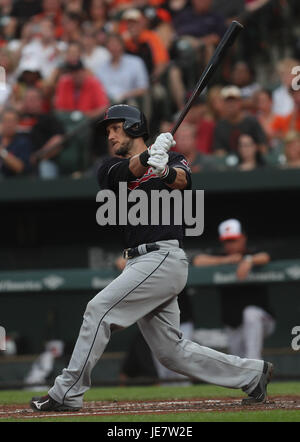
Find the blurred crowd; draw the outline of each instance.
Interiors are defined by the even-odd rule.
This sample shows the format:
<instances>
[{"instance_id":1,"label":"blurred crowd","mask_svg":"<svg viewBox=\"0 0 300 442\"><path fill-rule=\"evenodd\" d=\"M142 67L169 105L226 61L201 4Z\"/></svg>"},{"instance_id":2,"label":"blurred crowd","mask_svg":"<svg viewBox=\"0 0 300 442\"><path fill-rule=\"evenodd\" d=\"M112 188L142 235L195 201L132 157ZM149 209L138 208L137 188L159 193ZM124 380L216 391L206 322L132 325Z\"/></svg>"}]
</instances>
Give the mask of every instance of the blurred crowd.
<instances>
[{"instance_id":1,"label":"blurred crowd","mask_svg":"<svg viewBox=\"0 0 300 442\"><path fill-rule=\"evenodd\" d=\"M98 165L109 152L106 142L97 131L97 122L108 106L117 103L126 103L140 107L148 118L152 139L160 132L170 130L178 114L185 105L204 68L231 21L237 19L245 25L245 29L204 93L197 99L176 134L176 150L183 153L189 162L193 172L217 169L238 169L244 171L262 167L300 167L300 49L300 37L297 20L300 9L299 0L161 0L0 0L0 177L4 178L22 175L50 178L66 175L76 177L92 175Z\"/></svg>"}]
</instances>

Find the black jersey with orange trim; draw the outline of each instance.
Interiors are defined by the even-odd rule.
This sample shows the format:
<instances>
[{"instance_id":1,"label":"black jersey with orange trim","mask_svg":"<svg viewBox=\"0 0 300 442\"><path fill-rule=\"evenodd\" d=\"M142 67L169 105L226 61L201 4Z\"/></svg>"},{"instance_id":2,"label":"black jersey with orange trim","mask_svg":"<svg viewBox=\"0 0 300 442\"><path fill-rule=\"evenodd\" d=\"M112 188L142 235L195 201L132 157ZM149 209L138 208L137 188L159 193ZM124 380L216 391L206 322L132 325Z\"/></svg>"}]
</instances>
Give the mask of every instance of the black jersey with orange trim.
<instances>
[{"instance_id":1,"label":"black jersey with orange trim","mask_svg":"<svg viewBox=\"0 0 300 442\"><path fill-rule=\"evenodd\" d=\"M133 175L129 169L129 159L125 159L117 157L112 157L105 161L100 167L97 174L100 187L102 190L107 189L113 190L119 201L119 183L123 182L127 182L127 197L131 191L137 190L141 190L145 191L148 197L148 217L149 222L145 225L140 225L132 226L128 222L126 226L121 226L124 230L126 247L135 247L141 244L158 241L175 239L182 241L184 237L184 225L175 225L174 220L174 207L172 198L170 201L170 221L169 225L165 225L162 221L162 213L163 209L160 205L159 221L159 225L151 225L151 203L150 198L152 189L160 191L164 190L173 191L153 172L152 167L149 167L143 176L138 178ZM175 152L169 152L169 167L180 168L185 171L187 178L187 185L186 190L190 190L192 185L190 168L184 156ZM136 202L132 203L128 203L128 211ZM119 205L117 201L116 207L118 211ZM183 200L183 191L181 190ZM118 223L118 214L117 216L117 225Z\"/></svg>"}]
</instances>

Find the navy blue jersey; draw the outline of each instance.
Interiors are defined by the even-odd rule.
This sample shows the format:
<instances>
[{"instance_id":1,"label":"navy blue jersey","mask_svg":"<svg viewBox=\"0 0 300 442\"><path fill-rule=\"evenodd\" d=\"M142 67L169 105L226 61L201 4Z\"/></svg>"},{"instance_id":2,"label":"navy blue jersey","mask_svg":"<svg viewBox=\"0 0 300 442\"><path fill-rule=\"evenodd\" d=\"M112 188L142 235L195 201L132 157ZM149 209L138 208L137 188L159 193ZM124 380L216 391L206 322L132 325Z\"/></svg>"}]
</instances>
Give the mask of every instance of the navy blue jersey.
<instances>
[{"instance_id":1,"label":"navy blue jersey","mask_svg":"<svg viewBox=\"0 0 300 442\"><path fill-rule=\"evenodd\" d=\"M141 244L164 240L176 239L182 241L184 236L184 225L175 225L174 220L174 210L173 201L171 198L170 211L170 221L169 225L164 225L162 221L162 215L164 208L160 207L159 214L159 221L158 225L151 225L151 207L150 196L152 190L160 191L164 189L171 193L173 189L169 188L152 170L150 166L142 177L136 178L129 169L129 159L124 159L116 157L112 157L105 161L100 167L98 171L98 181L101 189L109 189L114 191L119 199L119 182L127 182L127 196L132 191L137 189L142 190L147 194L149 203L148 208L148 215L149 223L146 225L140 225L132 226L128 222L126 226L121 226L124 230L126 247L135 247ZM186 173L188 184L186 188L187 190L191 189L192 184L191 179L191 172L187 162L184 156L175 152L169 152L169 167L179 168L183 169ZM128 203L128 211L132 206L136 203ZM181 193L183 202L183 191L179 191Z\"/></svg>"}]
</instances>

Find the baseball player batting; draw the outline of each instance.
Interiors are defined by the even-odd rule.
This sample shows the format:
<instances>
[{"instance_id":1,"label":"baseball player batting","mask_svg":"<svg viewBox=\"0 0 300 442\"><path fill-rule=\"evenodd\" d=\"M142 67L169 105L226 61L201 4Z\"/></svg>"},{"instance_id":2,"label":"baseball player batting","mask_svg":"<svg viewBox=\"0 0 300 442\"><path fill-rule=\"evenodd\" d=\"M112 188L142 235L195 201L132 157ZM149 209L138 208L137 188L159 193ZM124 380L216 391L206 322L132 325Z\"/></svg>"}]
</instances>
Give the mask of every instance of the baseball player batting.
<instances>
[{"instance_id":1,"label":"baseball player batting","mask_svg":"<svg viewBox=\"0 0 300 442\"><path fill-rule=\"evenodd\" d=\"M127 248L124 255L128 258L124 271L89 302L85 311L81 328L69 365L56 379L54 385L44 397L31 398L30 406L37 411L74 411L82 408L84 393L91 387L91 373L104 351L114 330L126 328L137 322L142 334L155 355L164 366L186 376L221 386L241 389L247 394L242 403L249 404L265 402L267 393L267 385L270 380L273 368L271 363L261 360L241 358L219 352L183 338L180 329L180 314L177 297L186 285L188 273L188 261L182 246L184 231L183 225L176 225L171 219L169 224L124 226ZM119 182L126 182L129 193L133 188L143 190L151 198L151 190L162 190L166 191L191 189L191 174L185 158L180 154L169 150L176 144L171 133L163 133L159 135L153 145L147 148L145 141L148 137L147 123L144 115L138 108L126 105L115 105L109 108L99 127L105 131L114 156L103 162L98 172L99 187L118 193Z\"/></svg>"}]
</instances>

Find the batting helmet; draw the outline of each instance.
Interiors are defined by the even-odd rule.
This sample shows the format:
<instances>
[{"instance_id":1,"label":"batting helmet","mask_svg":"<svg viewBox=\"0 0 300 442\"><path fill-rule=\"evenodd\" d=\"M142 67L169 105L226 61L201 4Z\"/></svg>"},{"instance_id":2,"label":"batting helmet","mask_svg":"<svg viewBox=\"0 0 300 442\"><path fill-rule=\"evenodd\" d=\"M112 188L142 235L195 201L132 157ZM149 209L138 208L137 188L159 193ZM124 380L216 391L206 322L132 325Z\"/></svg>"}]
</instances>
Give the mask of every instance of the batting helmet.
<instances>
[{"instance_id":1,"label":"batting helmet","mask_svg":"<svg viewBox=\"0 0 300 442\"><path fill-rule=\"evenodd\" d=\"M123 129L127 135L133 138L143 137L144 141L149 137L146 117L138 108L133 106L122 104L110 106L105 115L103 119L99 124L100 131L105 132L107 125L115 121L123 121Z\"/></svg>"}]
</instances>

